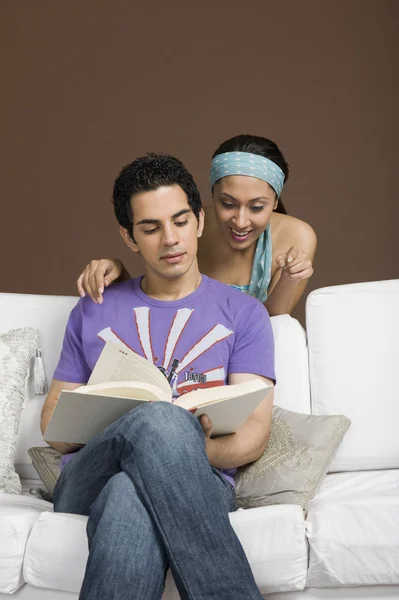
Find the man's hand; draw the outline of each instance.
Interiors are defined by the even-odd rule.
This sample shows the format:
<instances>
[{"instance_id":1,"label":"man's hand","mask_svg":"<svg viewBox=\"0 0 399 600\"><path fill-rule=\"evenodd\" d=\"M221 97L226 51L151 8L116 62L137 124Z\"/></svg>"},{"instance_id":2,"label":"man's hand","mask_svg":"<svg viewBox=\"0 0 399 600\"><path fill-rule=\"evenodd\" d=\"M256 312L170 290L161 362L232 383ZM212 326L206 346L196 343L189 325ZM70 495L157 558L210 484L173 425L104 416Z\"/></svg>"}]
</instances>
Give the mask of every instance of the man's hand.
<instances>
[{"instance_id":1,"label":"man's hand","mask_svg":"<svg viewBox=\"0 0 399 600\"><path fill-rule=\"evenodd\" d=\"M199 419L201 425L206 439L206 444L210 440L212 433L213 429L213 425L211 419L206 415L202 415Z\"/></svg>"},{"instance_id":2,"label":"man's hand","mask_svg":"<svg viewBox=\"0 0 399 600\"><path fill-rule=\"evenodd\" d=\"M293 246L285 253L281 254L276 257L276 261L281 270L281 278L296 283L300 281L308 279L313 273L312 262L304 251L297 246Z\"/></svg>"}]
</instances>

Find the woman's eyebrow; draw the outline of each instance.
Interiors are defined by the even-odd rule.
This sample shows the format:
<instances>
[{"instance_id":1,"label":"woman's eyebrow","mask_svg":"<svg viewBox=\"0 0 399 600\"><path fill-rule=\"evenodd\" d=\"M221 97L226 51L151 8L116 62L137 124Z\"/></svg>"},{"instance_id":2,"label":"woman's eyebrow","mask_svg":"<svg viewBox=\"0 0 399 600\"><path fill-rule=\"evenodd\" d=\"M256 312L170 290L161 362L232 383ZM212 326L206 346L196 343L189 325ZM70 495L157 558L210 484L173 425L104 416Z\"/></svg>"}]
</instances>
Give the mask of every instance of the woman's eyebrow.
<instances>
[{"instance_id":1,"label":"woman's eyebrow","mask_svg":"<svg viewBox=\"0 0 399 600\"><path fill-rule=\"evenodd\" d=\"M264 196L258 196L260 197L256 197L249 200L249 202L252 202L260 200L269 200L269 198ZM225 192L221 192L220 191L219 196L226 196L230 199L236 201L238 200L233 196Z\"/></svg>"}]
</instances>

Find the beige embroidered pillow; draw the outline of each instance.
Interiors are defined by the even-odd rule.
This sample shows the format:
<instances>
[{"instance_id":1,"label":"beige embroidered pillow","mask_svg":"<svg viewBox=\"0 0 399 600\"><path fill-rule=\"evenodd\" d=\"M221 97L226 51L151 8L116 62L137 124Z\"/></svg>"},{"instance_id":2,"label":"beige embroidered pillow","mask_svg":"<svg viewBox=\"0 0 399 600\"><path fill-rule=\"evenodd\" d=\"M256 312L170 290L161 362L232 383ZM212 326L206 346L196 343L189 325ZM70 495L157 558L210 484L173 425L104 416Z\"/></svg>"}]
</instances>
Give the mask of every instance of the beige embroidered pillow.
<instances>
[{"instance_id":1,"label":"beige embroidered pillow","mask_svg":"<svg viewBox=\"0 0 399 600\"><path fill-rule=\"evenodd\" d=\"M0 334L0 493L21 494L20 480L14 469L14 464L21 412L25 401L28 375L31 360L39 343L39 333L37 329L25 327Z\"/></svg>"},{"instance_id":2,"label":"beige embroidered pillow","mask_svg":"<svg viewBox=\"0 0 399 600\"><path fill-rule=\"evenodd\" d=\"M32 463L41 480L50 494L52 495L55 486L61 472L60 463L62 455L51 447L33 447L28 449L28 453L32 461Z\"/></svg>"},{"instance_id":3,"label":"beige embroidered pillow","mask_svg":"<svg viewBox=\"0 0 399 600\"><path fill-rule=\"evenodd\" d=\"M237 507L248 508L277 504L296 504L304 507L313 496L324 477L338 447L350 426L350 420L342 415L323 416L302 414L290 411L274 406L271 431L268 445L263 455L255 462L238 469L235 479L236 485Z\"/></svg>"}]
</instances>

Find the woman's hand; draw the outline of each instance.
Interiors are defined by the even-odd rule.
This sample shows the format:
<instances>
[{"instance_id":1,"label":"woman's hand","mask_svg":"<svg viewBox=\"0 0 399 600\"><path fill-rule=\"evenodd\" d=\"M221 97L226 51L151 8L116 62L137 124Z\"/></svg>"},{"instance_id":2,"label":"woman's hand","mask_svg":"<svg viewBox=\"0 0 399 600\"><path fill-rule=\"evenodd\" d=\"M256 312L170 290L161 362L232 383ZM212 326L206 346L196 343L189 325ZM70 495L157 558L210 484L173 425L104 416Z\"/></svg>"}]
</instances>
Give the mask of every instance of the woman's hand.
<instances>
[{"instance_id":1,"label":"woman's hand","mask_svg":"<svg viewBox=\"0 0 399 600\"><path fill-rule=\"evenodd\" d=\"M298 283L311 277L313 273L312 262L306 253L302 249L297 246L293 246L285 253L281 254L276 257L276 261L281 270L281 279L289 281L293 283Z\"/></svg>"},{"instance_id":2,"label":"woman's hand","mask_svg":"<svg viewBox=\"0 0 399 600\"><path fill-rule=\"evenodd\" d=\"M107 258L109 259L92 260L84 269L77 281L77 288L79 293L83 298L86 292L95 303L101 304L103 300L102 294L105 288L106 287L119 278L124 268L123 264L118 258Z\"/></svg>"}]
</instances>

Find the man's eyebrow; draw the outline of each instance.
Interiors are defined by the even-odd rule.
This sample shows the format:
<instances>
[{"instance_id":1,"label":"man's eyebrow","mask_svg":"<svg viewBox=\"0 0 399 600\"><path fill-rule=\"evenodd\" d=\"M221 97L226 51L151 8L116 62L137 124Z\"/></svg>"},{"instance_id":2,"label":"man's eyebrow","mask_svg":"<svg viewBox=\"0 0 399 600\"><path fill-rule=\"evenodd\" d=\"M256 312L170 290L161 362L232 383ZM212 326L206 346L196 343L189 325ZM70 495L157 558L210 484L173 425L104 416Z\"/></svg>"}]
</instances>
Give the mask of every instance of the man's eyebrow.
<instances>
[{"instance_id":1,"label":"man's eyebrow","mask_svg":"<svg viewBox=\"0 0 399 600\"><path fill-rule=\"evenodd\" d=\"M259 196L261 197L256 197L249 200L249 202L251 202L261 200L269 200L270 198L263 196ZM219 195L220 196L222 195L227 197L232 200L237 201L237 199L233 196L229 194L224 192L220 192Z\"/></svg>"},{"instance_id":2,"label":"man's eyebrow","mask_svg":"<svg viewBox=\"0 0 399 600\"><path fill-rule=\"evenodd\" d=\"M136 225L147 224L159 224L161 220L155 219L143 219L136 223ZM172 215L171 219L173 220L183 215L184 214L192 212L190 208L186 208L188 209L183 209Z\"/></svg>"}]
</instances>

